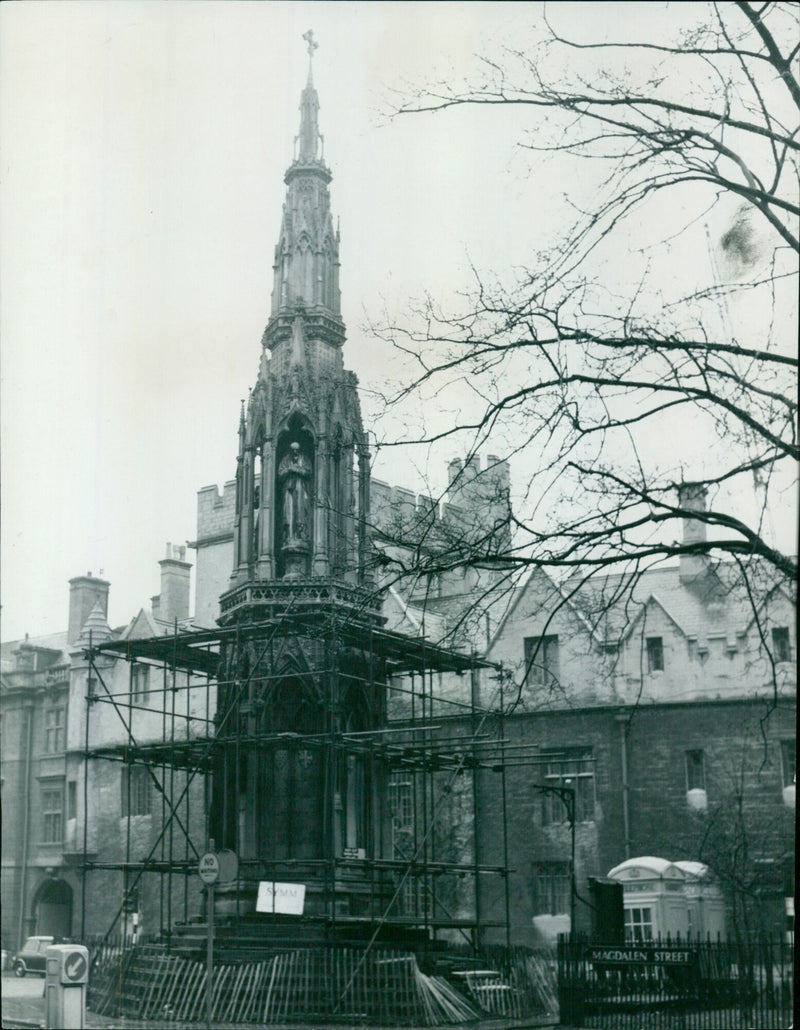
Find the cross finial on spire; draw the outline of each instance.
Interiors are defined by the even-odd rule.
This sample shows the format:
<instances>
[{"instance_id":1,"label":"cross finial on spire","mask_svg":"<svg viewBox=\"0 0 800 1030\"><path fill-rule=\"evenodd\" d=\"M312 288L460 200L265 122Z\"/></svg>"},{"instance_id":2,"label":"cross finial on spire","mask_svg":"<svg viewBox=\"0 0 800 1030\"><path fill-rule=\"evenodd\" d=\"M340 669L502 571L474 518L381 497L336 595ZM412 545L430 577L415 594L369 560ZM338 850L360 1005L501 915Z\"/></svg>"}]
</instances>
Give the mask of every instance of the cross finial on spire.
<instances>
[{"instance_id":1,"label":"cross finial on spire","mask_svg":"<svg viewBox=\"0 0 800 1030\"><path fill-rule=\"evenodd\" d=\"M308 43L308 53L310 57L313 57L314 50L318 48L319 44L314 39L314 34L313 29L310 29L301 36Z\"/></svg>"},{"instance_id":2,"label":"cross finial on spire","mask_svg":"<svg viewBox=\"0 0 800 1030\"><path fill-rule=\"evenodd\" d=\"M307 43L307 50L309 58L308 80L310 85L312 79L312 66L314 51L318 48L319 44L315 41L313 29L310 29L301 36Z\"/></svg>"}]
</instances>

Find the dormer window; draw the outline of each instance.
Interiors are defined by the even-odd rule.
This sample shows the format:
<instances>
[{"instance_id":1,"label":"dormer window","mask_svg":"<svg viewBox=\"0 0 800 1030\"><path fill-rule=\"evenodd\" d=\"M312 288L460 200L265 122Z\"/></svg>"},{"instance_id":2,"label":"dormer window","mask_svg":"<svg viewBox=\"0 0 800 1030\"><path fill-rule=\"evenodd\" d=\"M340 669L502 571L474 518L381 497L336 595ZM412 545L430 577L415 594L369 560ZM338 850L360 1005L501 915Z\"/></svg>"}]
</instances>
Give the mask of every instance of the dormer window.
<instances>
[{"instance_id":1,"label":"dormer window","mask_svg":"<svg viewBox=\"0 0 800 1030\"><path fill-rule=\"evenodd\" d=\"M772 647L774 660L779 663L791 661L791 647L788 627L772 627Z\"/></svg>"},{"instance_id":2,"label":"dormer window","mask_svg":"<svg viewBox=\"0 0 800 1030\"><path fill-rule=\"evenodd\" d=\"M543 686L548 685L559 678L559 639L557 635L547 635L539 637L529 637L524 639L524 649L526 680L528 684Z\"/></svg>"},{"instance_id":3,"label":"dormer window","mask_svg":"<svg viewBox=\"0 0 800 1030\"><path fill-rule=\"evenodd\" d=\"M663 642L662 637L658 636L646 638L647 669L649 673L664 671L664 661Z\"/></svg>"}]
</instances>

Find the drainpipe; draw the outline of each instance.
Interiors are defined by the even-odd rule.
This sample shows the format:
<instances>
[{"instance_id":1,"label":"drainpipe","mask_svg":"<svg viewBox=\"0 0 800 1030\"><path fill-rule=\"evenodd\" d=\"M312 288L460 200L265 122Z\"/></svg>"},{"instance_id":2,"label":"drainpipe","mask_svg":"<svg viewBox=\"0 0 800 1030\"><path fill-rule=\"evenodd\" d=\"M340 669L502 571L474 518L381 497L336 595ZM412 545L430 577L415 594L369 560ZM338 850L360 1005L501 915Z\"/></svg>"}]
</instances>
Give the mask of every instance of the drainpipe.
<instances>
[{"instance_id":1,"label":"drainpipe","mask_svg":"<svg viewBox=\"0 0 800 1030\"><path fill-rule=\"evenodd\" d=\"M620 747L622 782L622 802L624 833L624 851L625 859L630 858L630 828L629 805L628 758L627 746L628 728L629 724L628 717L623 711L614 716L620 728Z\"/></svg>"},{"instance_id":2,"label":"drainpipe","mask_svg":"<svg viewBox=\"0 0 800 1030\"><path fill-rule=\"evenodd\" d=\"M26 749L24 783L23 823L20 886L19 899L18 938L17 948L21 948L24 940L23 932L25 917L27 882L27 871L29 851L30 821L30 810L33 723L33 704L32 700L26 700L23 709L27 715Z\"/></svg>"}]
</instances>

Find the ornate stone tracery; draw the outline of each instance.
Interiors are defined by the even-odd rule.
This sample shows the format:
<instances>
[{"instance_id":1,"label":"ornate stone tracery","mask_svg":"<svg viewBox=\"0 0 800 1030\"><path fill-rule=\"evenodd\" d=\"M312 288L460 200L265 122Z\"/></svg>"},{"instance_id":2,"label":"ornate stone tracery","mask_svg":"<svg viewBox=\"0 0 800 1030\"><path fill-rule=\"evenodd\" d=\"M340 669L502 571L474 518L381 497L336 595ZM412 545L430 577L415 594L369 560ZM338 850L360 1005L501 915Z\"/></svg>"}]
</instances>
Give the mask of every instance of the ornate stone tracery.
<instances>
[{"instance_id":1,"label":"ornate stone tracery","mask_svg":"<svg viewBox=\"0 0 800 1030\"><path fill-rule=\"evenodd\" d=\"M225 640L223 663L227 678L219 684L218 736L223 745L214 777L213 831L218 845L233 848L247 861L271 864L269 876L280 877L280 863L382 857L387 846L384 776L356 742L359 735L382 727L386 716L385 671L358 648L341 648L335 628L338 619L368 627L381 623L369 573L369 450L362 423L355 375L344 368L341 352L346 334L340 312L338 281L339 239L332 222L328 186L331 176L321 157L316 94L310 79L302 98L298 156L286 173L287 195L275 257L271 316L264 332L257 381L240 418L233 567L230 586L220 599L220 622L243 632ZM314 886L318 904L357 907L368 883L355 876L345 898L332 897L329 883Z\"/></svg>"}]
</instances>

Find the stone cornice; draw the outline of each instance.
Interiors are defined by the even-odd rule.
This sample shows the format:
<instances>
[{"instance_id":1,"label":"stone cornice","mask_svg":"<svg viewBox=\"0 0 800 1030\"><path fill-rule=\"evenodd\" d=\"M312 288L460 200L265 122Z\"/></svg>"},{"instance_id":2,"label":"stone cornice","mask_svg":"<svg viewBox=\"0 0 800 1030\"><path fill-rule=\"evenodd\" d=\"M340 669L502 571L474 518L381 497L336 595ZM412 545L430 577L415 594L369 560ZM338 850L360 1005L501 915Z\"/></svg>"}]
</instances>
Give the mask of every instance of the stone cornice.
<instances>
[{"instance_id":1,"label":"stone cornice","mask_svg":"<svg viewBox=\"0 0 800 1030\"><path fill-rule=\"evenodd\" d=\"M379 613L380 601L372 591L335 580L310 578L301 580L251 581L233 588L222 595L220 599L219 625L229 625L244 611L260 618L271 613L284 613L289 610L303 611L308 609L331 608L343 616L377 624L383 621Z\"/></svg>"}]
</instances>

